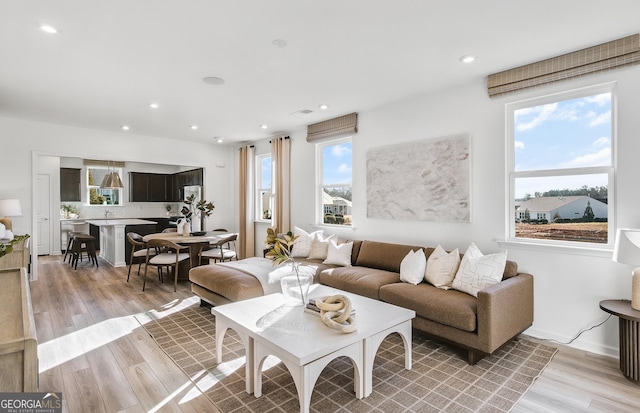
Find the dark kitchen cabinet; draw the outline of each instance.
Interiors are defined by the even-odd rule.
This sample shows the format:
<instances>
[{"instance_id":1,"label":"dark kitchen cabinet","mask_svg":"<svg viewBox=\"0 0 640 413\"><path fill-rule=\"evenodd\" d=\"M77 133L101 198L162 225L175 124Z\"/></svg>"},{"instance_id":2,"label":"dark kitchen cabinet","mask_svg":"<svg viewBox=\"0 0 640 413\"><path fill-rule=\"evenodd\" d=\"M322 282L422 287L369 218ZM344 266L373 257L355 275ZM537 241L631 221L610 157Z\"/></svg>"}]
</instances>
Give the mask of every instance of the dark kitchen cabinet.
<instances>
[{"instance_id":1,"label":"dark kitchen cabinet","mask_svg":"<svg viewBox=\"0 0 640 413\"><path fill-rule=\"evenodd\" d=\"M60 200L63 202L81 202L81 169L71 168L60 168Z\"/></svg>"},{"instance_id":2,"label":"dark kitchen cabinet","mask_svg":"<svg viewBox=\"0 0 640 413\"><path fill-rule=\"evenodd\" d=\"M149 174L148 183L148 188L149 202L167 202L168 198L166 188L166 182L168 178L170 181L170 176L163 174Z\"/></svg>"},{"instance_id":3,"label":"dark kitchen cabinet","mask_svg":"<svg viewBox=\"0 0 640 413\"><path fill-rule=\"evenodd\" d=\"M202 186L203 182L203 168L171 174L163 174L136 172L130 172L130 202L183 202L183 186L198 185Z\"/></svg>"},{"instance_id":4,"label":"dark kitchen cabinet","mask_svg":"<svg viewBox=\"0 0 640 413\"><path fill-rule=\"evenodd\" d=\"M149 200L148 185L149 187L149 178L147 173L130 172L130 184L129 186L130 190L129 197L131 202L148 202Z\"/></svg>"}]
</instances>

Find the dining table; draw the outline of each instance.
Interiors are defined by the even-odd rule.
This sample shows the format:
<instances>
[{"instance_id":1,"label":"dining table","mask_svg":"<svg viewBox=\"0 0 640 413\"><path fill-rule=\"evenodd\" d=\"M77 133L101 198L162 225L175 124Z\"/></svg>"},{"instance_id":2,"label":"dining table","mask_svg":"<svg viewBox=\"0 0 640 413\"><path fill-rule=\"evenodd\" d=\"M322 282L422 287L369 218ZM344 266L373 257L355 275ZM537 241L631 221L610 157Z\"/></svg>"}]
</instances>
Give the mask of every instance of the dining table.
<instances>
[{"instance_id":1,"label":"dining table","mask_svg":"<svg viewBox=\"0 0 640 413\"><path fill-rule=\"evenodd\" d=\"M207 231L207 233L195 235L191 234L186 236L176 232L167 232L147 234L143 236L143 241L147 242L152 239L158 239L170 241L180 245L189 246L190 262L189 269L199 265L199 251L206 246L215 245L234 234L235 233L220 231Z\"/></svg>"}]
</instances>

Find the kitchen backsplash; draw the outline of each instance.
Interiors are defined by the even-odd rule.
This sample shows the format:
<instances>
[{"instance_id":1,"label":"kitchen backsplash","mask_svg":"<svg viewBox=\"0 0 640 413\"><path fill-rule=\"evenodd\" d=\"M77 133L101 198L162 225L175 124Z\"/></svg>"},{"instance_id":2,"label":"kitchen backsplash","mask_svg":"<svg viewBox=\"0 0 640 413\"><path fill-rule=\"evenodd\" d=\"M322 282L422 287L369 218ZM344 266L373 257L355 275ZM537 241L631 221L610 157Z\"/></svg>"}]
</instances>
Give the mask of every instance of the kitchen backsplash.
<instances>
[{"instance_id":1,"label":"kitchen backsplash","mask_svg":"<svg viewBox=\"0 0 640 413\"><path fill-rule=\"evenodd\" d=\"M179 215L179 211L183 205L181 202L173 203L141 202L129 203L123 206L95 205L89 206L79 202L63 202L62 204L75 206L78 212L79 218L105 218L105 212L109 210L108 218L156 218ZM171 205L171 210L168 215L165 205ZM65 218L61 208L61 218Z\"/></svg>"}]
</instances>

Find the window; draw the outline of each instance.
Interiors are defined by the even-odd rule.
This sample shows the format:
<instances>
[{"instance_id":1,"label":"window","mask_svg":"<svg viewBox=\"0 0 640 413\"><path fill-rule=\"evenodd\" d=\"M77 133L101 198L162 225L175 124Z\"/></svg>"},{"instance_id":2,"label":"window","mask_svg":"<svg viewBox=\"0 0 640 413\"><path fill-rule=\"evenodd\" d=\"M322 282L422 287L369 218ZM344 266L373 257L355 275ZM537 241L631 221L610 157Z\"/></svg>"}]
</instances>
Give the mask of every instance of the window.
<instances>
[{"instance_id":1,"label":"window","mask_svg":"<svg viewBox=\"0 0 640 413\"><path fill-rule=\"evenodd\" d=\"M352 144L351 137L317 144L318 186L318 222L330 225L351 226L352 222Z\"/></svg>"},{"instance_id":2,"label":"window","mask_svg":"<svg viewBox=\"0 0 640 413\"><path fill-rule=\"evenodd\" d=\"M100 186L106 174L114 171L122 178L122 168L114 167L89 166L87 169L87 197L89 205L122 205L122 189L101 189Z\"/></svg>"},{"instance_id":3,"label":"window","mask_svg":"<svg viewBox=\"0 0 640 413\"><path fill-rule=\"evenodd\" d=\"M509 239L526 239L541 243L585 245L584 243L611 245L613 240L613 208L611 204L614 178L614 173L615 111L614 86L610 84L515 103L507 105L509 169Z\"/></svg>"},{"instance_id":4,"label":"window","mask_svg":"<svg viewBox=\"0 0 640 413\"><path fill-rule=\"evenodd\" d=\"M256 211L257 216L255 220L262 221L271 220L273 211L273 205L272 178L273 168L271 154L265 154L256 156L256 175L257 189L256 204L257 202Z\"/></svg>"}]
</instances>

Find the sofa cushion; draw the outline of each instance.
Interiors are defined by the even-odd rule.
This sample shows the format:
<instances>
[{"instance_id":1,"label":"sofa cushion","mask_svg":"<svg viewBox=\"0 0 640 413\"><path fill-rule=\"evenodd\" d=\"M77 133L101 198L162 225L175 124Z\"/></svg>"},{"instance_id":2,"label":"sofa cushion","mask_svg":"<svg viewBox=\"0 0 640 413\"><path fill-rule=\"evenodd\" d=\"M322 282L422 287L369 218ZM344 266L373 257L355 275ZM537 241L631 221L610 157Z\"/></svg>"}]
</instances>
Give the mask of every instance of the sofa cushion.
<instances>
[{"instance_id":1,"label":"sofa cushion","mask_svg":"<svg viewBox=\"0 0 640 413\"><path fill-rule=\"evenodd\" d=\"M439 244L429 257L427 261L424 279L431 284L442 289L450 289L458 268L460 261L460 256L457 248L449 253L447 253Z\"/></svg>"},{"instance_id":2,"label":"sofa cushion","mask_svg":"<svg viewBox=\"0 0 640 413\"><path fill-rule=\"evenodd\" d=\"M320 274L319 280L321 284L327 285L338 289L375 299L379 299L379 290L381 286L394 283L400 283L400 278L399 273L364 267L354 266L352 267L340 267L323 270Z\"/></svg>"},{"instance_id":3,"label":"sofa cushion","mask_svg":"<svg viewBox=\"0 0 640 413\"><path fill-rule=\"evenodd\" d=\"M401 261L411 249L415 251L423 247L378 242L365 240L360 247L355 265L365 267L374 268L399 273Z\"/></svg>"},{"instance_id":4,"label":"sofa cushion","mask_svg":"<svg viewBox=\"0 0 640 413\"><path fill-rule=\"evenodd\" d=\"M261 284L256 277L233 268L212 264L192 268L189 272L189 280L193 283L197 284L206 289L212 291L221 296L233 302L239 301L263 295L263 289Z\"/></svg>"},{"instance_id":5,"label":"sofa cushion","mask_svg":"<svg viewBox=\"0 0 640 413\"><path fill-rule=\"evenodd\" d=\"M327 257L323 262L323 264L330 264L342 266L351 266L351 258L352 254L353 242L346 242L338 245L333 238L329 243Z\"/></svg>"},{"instance_id":6,"label":"sofa cushion","mask_svg":"<svg viewBox=\"0 0 640 413\"><path fill-rule=\"evenodd\" d=\"M475 244L471 243L464 255L452 284L452 288L476 296L479 291L489 286L496 284L502 280L506 263L507 251L489 255L484 255Z\"/></svg>"},{"instance_id":7,"label":"sofa cushion","mask_svg":"<svg viewBox=\"0 0 640 413\"><path fill-rule=\"evenodd\" d=\"M298 237L292 248L292 252L291 253L293 257L308 257L311 247L312 242L315 237L323 233L323 231L321 230L309 233L299 227L295 226L293 230L293 235Z\"/></svg>"},{"instance_id":8,"label":"sofa cushion","mask_svg":"<svg viewBox=\"0 0 640 413\"><path fill-rule=\"evenodd\" d=\"M454 290L443 290L424 282L416 285L401 283L380 286L380 300L396 305L414 310L417 316L465 331L472 332L477 329L477 299L467 294Z\"/></svg>"},{"instance_id":9,"label":"sofa cushion","mask_svg":"<svg viewBox=\"0 0 640 413\"><path fill-rule=\"evenodd\" d=\"M416 251L411 250L403 259L400 266L400 280L415 285L423 281L427 262L422 248Z\"/></svg>"}]
</instances>

